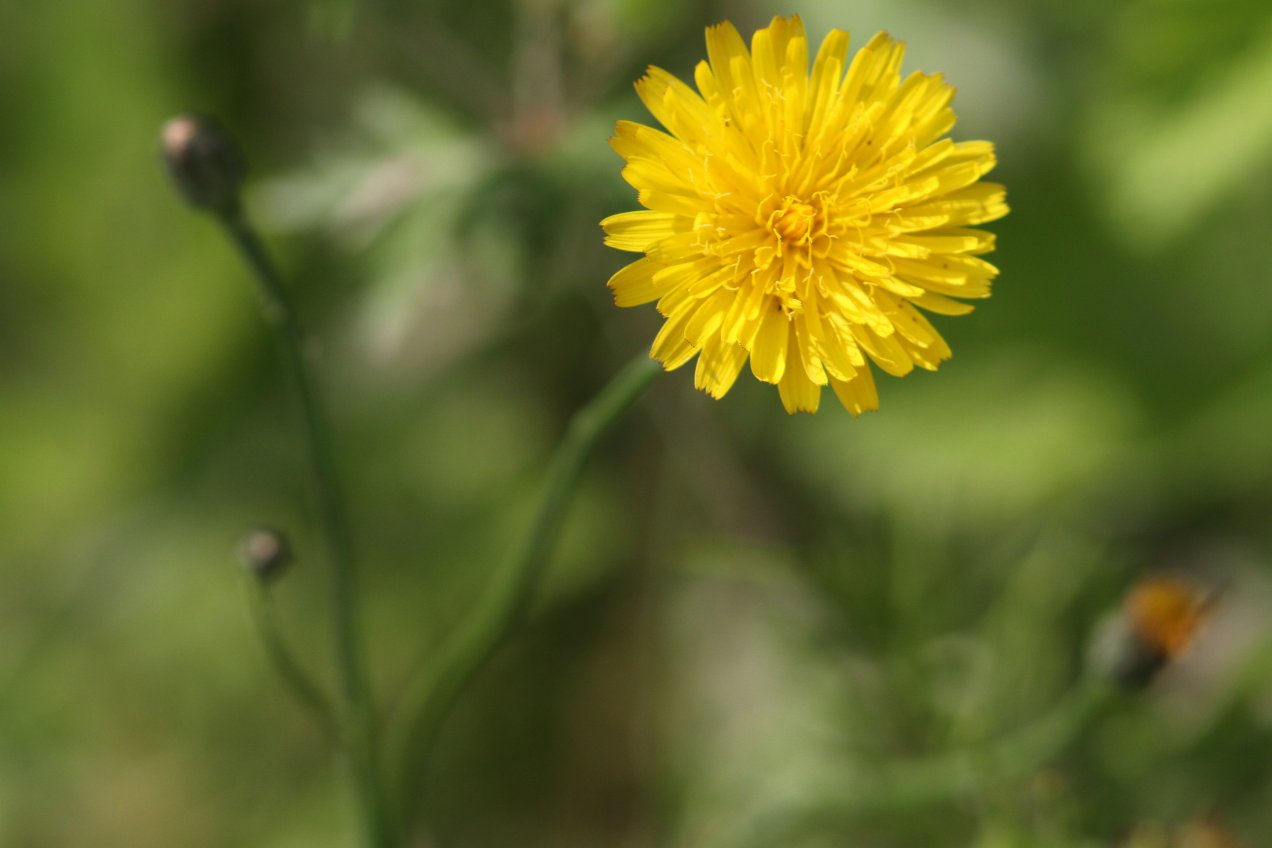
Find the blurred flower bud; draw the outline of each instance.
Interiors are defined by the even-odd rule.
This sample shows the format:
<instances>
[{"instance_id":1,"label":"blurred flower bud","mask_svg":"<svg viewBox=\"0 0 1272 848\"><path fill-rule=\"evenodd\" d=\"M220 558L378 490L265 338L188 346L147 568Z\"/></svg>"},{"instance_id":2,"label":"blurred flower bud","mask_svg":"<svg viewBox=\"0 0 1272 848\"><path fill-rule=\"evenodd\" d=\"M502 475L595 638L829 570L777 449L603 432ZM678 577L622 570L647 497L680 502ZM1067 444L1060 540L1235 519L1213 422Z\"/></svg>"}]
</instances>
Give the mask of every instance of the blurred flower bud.
<instances>
[{"instance_id":1,"label":"blurred flower bud","mask_svg":"<svg viewBox=\"0 0 1272 848\"><path fill-rule=\"evenodd\" d=\"M270 580L276 578L291 561L291 548L286 538L281 532L267 528L256 528L247 533L242 540L239 547L241 560L248 570L261 580Z\"/></svg>"},{"instance_id":2,"label":"blurred flower bud","mask_svg":"<svg viewBox=\"0 0 1272 848\"><path fill-rule=\"evenodd\" d=\"M1126 594L1120 611L1101 634L1095 647L1095 659L1104 672L1118 683L1130 689L1141 689L1147 686L1165 666L1178 659L1191 647L1208 616L1213 603L1212 593L1180 576L1157 574L1140 579Z\"/></svg>"},{"instance_id":3,"label":"blurred flower bud","mask_svg":"<svg viewBox=\"0 0 1272 848\"><path fill-rule=\"evenodd\" d=\"M246 171L246 162L233 138L213 119L192 115L183 115L167 121L161 132L161 148L170 174L180 194L193 206L223 214L237 209L239 193Z\"/></svg>"}]
</instances>

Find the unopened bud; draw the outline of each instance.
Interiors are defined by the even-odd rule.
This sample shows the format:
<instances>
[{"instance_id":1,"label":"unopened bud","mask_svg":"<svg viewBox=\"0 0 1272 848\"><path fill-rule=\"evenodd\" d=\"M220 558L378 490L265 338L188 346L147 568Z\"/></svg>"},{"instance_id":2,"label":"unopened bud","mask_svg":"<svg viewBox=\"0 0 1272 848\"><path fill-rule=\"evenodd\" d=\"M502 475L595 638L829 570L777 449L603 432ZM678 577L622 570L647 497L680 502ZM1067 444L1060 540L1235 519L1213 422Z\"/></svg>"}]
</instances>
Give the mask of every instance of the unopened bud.
<instances>
[{"instance_id":1,"label":"unopened bud","mask_svg":"<svg viewBox=\"0 0 1272 848\"><path fill-rule=\"evenodd\" d=\"M167 121L161 132L161 146L166 165L180 194L193 206L219 213L229 213L237 208L240 188L246 172L246 162L232 136L215 120L194 115L183 115Z\"/></svg>"},{"instance_id":2,"label":"unopened bud","mask_svg":"<svg viewBox=\"0 0 1272 848\"><path fill-rule=\"evenodd\" d=\"M1156 574L1143 578L1132 587L1125 597L1121 610L1105 630L1096 646L1097 661L1116 682L1130 689L1143 689L1167 666L1184 655L1193 644L1210 614L1214 600L1211 592L1184 578L1173 575Z\"/></svg>"},{"instance_id":3,"label":"unopened bud","mask_svg":"<svg viewBox=\"0 0 1272 848\"><path fill-rule=\"evenodd\" d=\"M291 550L287 539L281 532L267 528L256 528L247 533L240 543L240 556L245 568L262 580L269 580L278 576L291 561Z\"/></svg>"}]
</instances>

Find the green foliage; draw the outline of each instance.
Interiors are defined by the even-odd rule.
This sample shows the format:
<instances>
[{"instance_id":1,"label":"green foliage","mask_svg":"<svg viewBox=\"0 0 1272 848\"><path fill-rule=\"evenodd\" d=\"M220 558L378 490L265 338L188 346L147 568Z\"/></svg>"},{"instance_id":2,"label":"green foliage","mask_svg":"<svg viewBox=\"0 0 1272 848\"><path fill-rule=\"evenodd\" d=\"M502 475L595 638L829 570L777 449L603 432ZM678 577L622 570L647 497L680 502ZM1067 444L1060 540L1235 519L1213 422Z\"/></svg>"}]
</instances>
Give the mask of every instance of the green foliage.
<instances>
[{"instance_id":1,"label":"green foliage","mask_svg":"<svg viewBox=\"0 0 1272 848\"><path fill-rule=\"evenodd\" d=\"M1214 816L1251 847L1272 834L1272 723L1269 719L1272 421L1272 194L1272 15L1261 1L1008 4L1007 0L808 2L809 28L888 29L911 44L906 67L942 71L960 87L958 138L993 138L1014 214L999 224L1001 282L971 317L942 323L958 356L938 374L880 380L881 413L787 418L771 393L745 379L719 404L694 392L686 372L664 377L589 466L531 620L481 675L442 736L429 787L437 846L743 846L773 822L804 827L782 845L1095 848ZM631 204L606 141L615 118L643 116L630 84L650 62L684 75L701 53L701 26L728 15L746 29L788 5L587 0L259 3L59 2L0 6L0 502L0 845L332 847L351 844L353 829L325 741L269 673L231 557L238 533L262 522L289 530L299 561L277 586L278 619L307 668L327 668L325 607L293 410L246 277L218 233L169 194L154 140L163 119L187 109L215 112L244 142L254 167L247 201L267 229L315 336L354 512L377 689L387 706L474 601L528 516L565 421L651 336L654 315L613 309L603 282L625 259L601 246L597 220ZM1078 726L1057 750L1022 769L984 758L954 779L929 764L1022 737L1083 690L1092 636L1137 576L1164 567L1200 574L1225 590L1198 649L1149 689Z\"/></svg>"}]
</instances>

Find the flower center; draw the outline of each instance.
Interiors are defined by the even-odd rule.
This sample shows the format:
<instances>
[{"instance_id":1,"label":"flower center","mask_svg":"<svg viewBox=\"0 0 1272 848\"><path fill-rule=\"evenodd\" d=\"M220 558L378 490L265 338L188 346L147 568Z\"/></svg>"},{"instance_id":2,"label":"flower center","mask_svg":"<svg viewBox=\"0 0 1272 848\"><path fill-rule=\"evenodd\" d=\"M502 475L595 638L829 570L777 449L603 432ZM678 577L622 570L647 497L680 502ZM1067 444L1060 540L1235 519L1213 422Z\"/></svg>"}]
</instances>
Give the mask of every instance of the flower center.
<instances>
[{"instance_id":1,"label":"flower center","mask_svg":"<svg viewBox=\"0 0 1272 848\"><path fill-rule=\"evenodd\" d=\"M773 230L780 238L789 243L799 243L809 241L817 218L817 211L813 206L788 197L783 207L779 212L776 219L772 225Z\"/></svg>"}]
</instances>

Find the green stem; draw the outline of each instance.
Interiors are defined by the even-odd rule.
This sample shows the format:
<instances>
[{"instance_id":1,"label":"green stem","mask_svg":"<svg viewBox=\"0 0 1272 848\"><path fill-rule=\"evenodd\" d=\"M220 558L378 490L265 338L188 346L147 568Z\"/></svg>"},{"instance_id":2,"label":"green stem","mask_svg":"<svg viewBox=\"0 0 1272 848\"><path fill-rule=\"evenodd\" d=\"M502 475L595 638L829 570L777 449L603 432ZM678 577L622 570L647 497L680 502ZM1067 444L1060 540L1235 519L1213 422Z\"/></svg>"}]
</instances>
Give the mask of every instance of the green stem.
<instances>
[{"instance_id":1,"label":"green stem","mask_svg":"<svg viewBox=\"0 0 1272 848\"><path fill-rule=\"evenodd\" d=\"M590 404L575 414L554 457L548 480L529 530L497 572L491 585L443 648L442 653L415 700L419 704L406 714L411 717L403 746L402 777L403 820L409 824L415 800L420 794L433 746L449 713L473 676L493 654L524 613L535 586L563 524L572 495L586 459L600 438L639 398L662 369L642 354L625 367Z\"/></svg>"},{"instance_id":2,"label":"green stem","mask_svg":"<svg viewBox=\"0 0 1272 848\"><path fill-rule=\"evenodd\" d=\"M268 586L253 576L251 582L252 606L257 629L269 663L275 670L284 686L298 704L311 713L325 732L336 735L337 727L330 703L321 688L297 661L285 642L276 619L272 595Z\"/></svg>"},{"instance_id":3,"label":"green stem","mask_svg":"<svg viewBox=\"0 0 1272 848\"><path fill-rule=\"evenodd\" d=\"M1117 690L1102 680L1088 679L1035 723L982 748L953 751L925 760L872 769L868 785L808 800L799 807L768 816L753 824L739 843L747 848L774 848L795 843L814 834L833 830L872 813L896 812L958 799L993 781L1009 781L1033 773L1064 750L1090 722L1117 701Z\"/></svg>"},{"instance_id":4,"label":"green stem","mask_svg":"<svg viewBox=\"0 0 1272 848\"><path fill-rule=\"evenodd\" d=\"M347 760L360 815L365 845L369 848L389 848L395 842L385 799L379 761L375 714L366 672L355 605L356 591L350 530L333 458L324 412L304 353L305 336L282 281L250 223L237 207L217 215L253 273L263 300L265 315L275 333L284 365L297 392L309 456L315 480L319 523L326 543L331 617L340 708L338 715L340 741Z\"/></svg>"}]
</instances>

